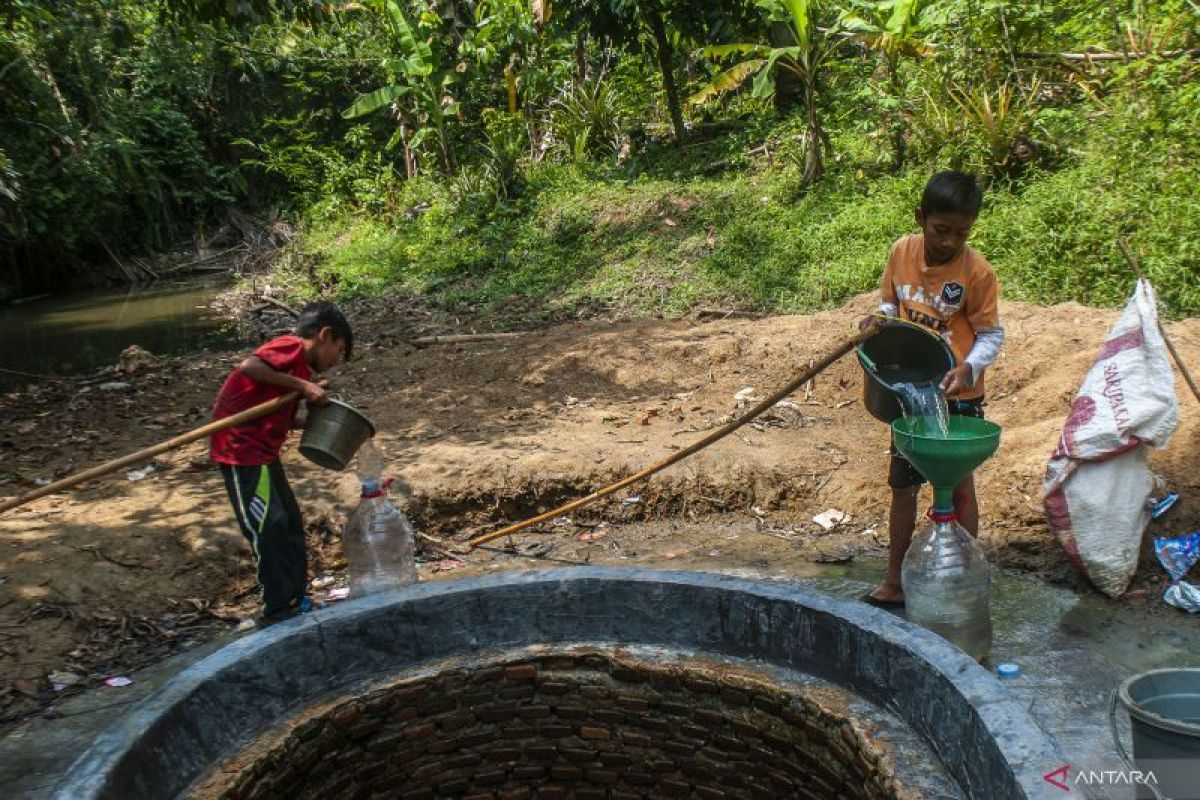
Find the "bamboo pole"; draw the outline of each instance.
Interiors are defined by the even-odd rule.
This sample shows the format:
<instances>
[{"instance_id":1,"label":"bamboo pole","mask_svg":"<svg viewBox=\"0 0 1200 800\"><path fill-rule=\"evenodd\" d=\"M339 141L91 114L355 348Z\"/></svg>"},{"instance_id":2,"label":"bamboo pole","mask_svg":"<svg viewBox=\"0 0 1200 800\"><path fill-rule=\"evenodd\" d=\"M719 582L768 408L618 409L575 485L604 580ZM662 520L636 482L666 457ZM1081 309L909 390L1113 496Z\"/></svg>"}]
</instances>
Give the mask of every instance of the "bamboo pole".
<instances>
[{"instance_id":1,"label":"bamboo pole","mask_svg":"<svg viewBox=\"0 0 1200 800\"><path fill-rule=\"evenodd\" d=\"M1181 358L1162 323L1159 319L1157 322L1159 330L1169 351L1186 382L1196 399L1200 402L1200 390ZM1138 279L1149 283L1142 272L1128 244L1124 239L1120 238L1117 242L1118 246L1126 260Z\"/></svg>"},{"instance_id":2,"label":"bamboo pole","mask_svg":"<svg viewBox=\"0 0 1200 800\"><path fill-rule=\"evenodd\" d=\"M250 408L237 414L209 423L201 427L150 447L80 472L17 497L0 503L0 514L9 511L34 500L66 489L117 470L146 460L162 453L185 445L212 434L268 414L285 406L299 397L299 393L294 391Z\"/></svg>"},{"instance_id":3,"label":"bamboo pole","mask_svg":"<svg viewBox=\"0 0 1200 800\"><path fill-rule=\"evenodd\" d=\"M502 529L470 540L467 544L472 549L495 539L507 536L532 526L563 515L611 494L648 477L696 453L737 430L794 392L875 333L872 329L845 341L783 387L738 418L687 447L673 454L667 459L586 496L527 520L506 527Z\"/></svg>"}]
</instances>

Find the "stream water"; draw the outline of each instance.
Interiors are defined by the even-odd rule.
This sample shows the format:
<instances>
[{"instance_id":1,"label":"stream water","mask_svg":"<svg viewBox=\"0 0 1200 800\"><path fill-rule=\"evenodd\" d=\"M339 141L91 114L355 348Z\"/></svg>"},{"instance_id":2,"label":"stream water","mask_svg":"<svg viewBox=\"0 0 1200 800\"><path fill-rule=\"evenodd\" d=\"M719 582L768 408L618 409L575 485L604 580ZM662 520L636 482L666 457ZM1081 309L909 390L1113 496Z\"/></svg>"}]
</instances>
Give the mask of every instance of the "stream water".
<instances>
[{"instance_id":1,"label":"stream water","mask_svg":"<svg viewBox=\"0 0 1200 800\"><path fill-rule=\"evenodd\" d=\"M235 333L207 306L228 283L210 278L169 281L144 286L58 295L0 309L0 386L9 387L27 382L31 376L53 377L86 374L117 363L119 354L133 343L155 354L182 354L236 342Z\"/></svg>"}]
</instances>

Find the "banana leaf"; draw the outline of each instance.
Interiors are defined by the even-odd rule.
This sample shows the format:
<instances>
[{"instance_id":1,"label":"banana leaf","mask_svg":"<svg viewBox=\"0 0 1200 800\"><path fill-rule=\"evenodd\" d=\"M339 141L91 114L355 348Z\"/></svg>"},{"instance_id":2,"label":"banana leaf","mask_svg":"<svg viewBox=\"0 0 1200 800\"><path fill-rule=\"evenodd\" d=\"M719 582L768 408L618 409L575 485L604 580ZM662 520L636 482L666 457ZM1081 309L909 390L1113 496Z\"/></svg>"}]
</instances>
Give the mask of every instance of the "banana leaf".
<instances>
[{"instance_id":1,"label":"banana leaf","mask_svg":"<svg viewBox=\"0 0 1200 800\"><path fill-rule=\"evenodd\" d=\"M744 83L751 75L760 70L767 63L766 59L750 59L734 66L720 73L708 84L689 97L688 103L692 105L700 104L712 98L736 89Z\"/></svg>"},{"instance_id":2,"label":"banana leaf","mask_svg":"<svg viewBox=\"0 0 1200 800\"><path fill-rule=\"evenodd\" d=\"M754 43L733 43L708 46L701 51L704 56L715 59L719 59L731 55L751 55L765 57L770 51L770 46Z\"/></svg>"},{"instance_id":3,"label":"banana leaf","mask_svg":"<svg viewBox=\"0 0 1200 800\"><path fill-rule=\"evenodd\" d=\"M410 91L409 87L393 84L358 96L350 107L345 110L342 115L344 119L352 119L369 114L389 105L396 99L405 95Z\"/></svg>"},{"instance_id":4,"label":"banana leaf","mask_svg":"<svg viewBox=\"0 0 1200 800\"><path fill-rule=\"evenodd\" d=\"M386 4L387 14L393 35L399 42L405 57L403 61L405 76L426 77L433 72L433 57L430 45L418 38L401 9L393 0L389 0Z\"/></svg>"}]
</instances>

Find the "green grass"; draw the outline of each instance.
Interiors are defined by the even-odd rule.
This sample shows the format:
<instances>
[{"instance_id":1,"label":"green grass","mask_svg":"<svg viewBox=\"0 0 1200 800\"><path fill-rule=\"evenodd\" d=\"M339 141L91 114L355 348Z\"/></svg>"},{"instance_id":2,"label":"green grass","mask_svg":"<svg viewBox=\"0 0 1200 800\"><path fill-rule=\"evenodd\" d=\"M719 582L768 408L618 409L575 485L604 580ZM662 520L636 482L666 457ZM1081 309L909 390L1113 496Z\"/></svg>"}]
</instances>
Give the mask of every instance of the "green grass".
<instances>
[{"instance_id":1,"label":"green grass","mask_svg":"<svg viewBox=\"0 0 1200 800\"><path fill-rule=\"evenodd\" d=\"M425 295L445 307L520 316L561 317L583 307L618 309L631 314L677 316L703 305L738 307L776 313L805 312L836 306L858 293L875 288L891 242L914 227L912 212L931 167L915 167L899 175L868 173L851 163L834 164L827 181L808 191L798 186L798 168L783 155L772 169L758 162L712 177L686 178L690 168L746 148L737 136L675 154L665 152L636 179L592 166L541 166L529 172L523 195L506 203L460 202L446 185L424 180L401 186L391 217L315 216L292 257L280 269L301 295L323 286L342 296L397 290ZM1124 145L1100 137L1068 163L1053 171L1024 176L1020 183L993 184L971 242L996 266L1005 297L1045 303L1073 300L1100 306L1120 306L1132 290L1132 277L1114 244L1118 235L1129 238L1160 293L1160 301L1168 316L1200 314L1200 185L1190 161L1165 147ZM419 203L430 204L427 212L407 213Z\"/></svg>"}]
</instances>

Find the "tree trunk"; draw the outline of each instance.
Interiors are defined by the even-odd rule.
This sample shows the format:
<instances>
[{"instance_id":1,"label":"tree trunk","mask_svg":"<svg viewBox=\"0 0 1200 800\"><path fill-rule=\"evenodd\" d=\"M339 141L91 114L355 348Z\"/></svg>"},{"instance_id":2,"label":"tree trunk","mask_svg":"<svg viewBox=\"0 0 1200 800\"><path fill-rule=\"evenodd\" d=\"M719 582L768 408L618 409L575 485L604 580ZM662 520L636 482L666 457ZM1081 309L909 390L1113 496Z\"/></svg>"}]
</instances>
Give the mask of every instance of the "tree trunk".
<instances>
[{"instance_id":1,"label":"tree trunk","mask_svg":"<svg viewBox=\"0 0 1200 800\"><path fill-rule=\"evenodd\" d=\"M646 9L645 15L653 35L673 126L677 142L683 142L687 136L681 105L675 80L674 67L674 52L667 35L661 9L655 6Z\"/></svg>"},{"instance_id":2,"label":"tree trunk","mask_svg":"<svg viewBox=\"0 0 1200 800\"><path fill-rule=\"evenodd\" d=\"M811 77L805 81L805 90L804 95L807 120L807 144L804 171L802 178L803 184L808 185L814 184L823 177L823 171L822 142L824 135L818 116L815 82Z\"/></svg>"},{"instance_id":3,"label":"tree trunk","mask_svg":"<svg viewBox=\"0 0 1200 800\"><path fill-rule=\"evenodd\" d=\"M899 81L898 68L895 58L887 58L886 66L890 91L893 99L897 105L892 111L891 134L893 150L892 169L898 173L903 169L906 160L907 144L907 130L903 110L900 106L903 101L903 89Z\"/></svg>"},{"instance_id":4,"label":"tree trunk","mask_svg":"<svg viewBox=\"0 0 1200 800\"><path fill-rule=\"evenodd\" d=\"M411 181L416 175L416 169L414 155L408 143L409 136L405 123L400 122L400 133L403 150L403 156L405 168L406 179Z\"/></svg>"},{"instance_id":5,"label":"tree trunk","mask_svg":"<svg viewBox=\"0 0 1200 800\"><path fill-rule=\"evenodd\" d=\"M575 49L574 53L576 72L576 82L580 84L584 83L588 78L587 47L587 31L582 29L577 34L575 44Z\"/></svg>"},{"instance_id":6,"label":"tree trunk","mask_svg":"<svg viewBox=\"0 0 1200 800\"><path fill-rule=\"evenodd\" d=\"M773 76L774 91L773 98L774 108L779 115L785 115L800 106L803 90L803 85L798 76L790 70L775 68ZM795 35L786 23L773 22L768 30L768 40L773 47L792 47L796 41Z\"/></svg>"}]
</instances>

